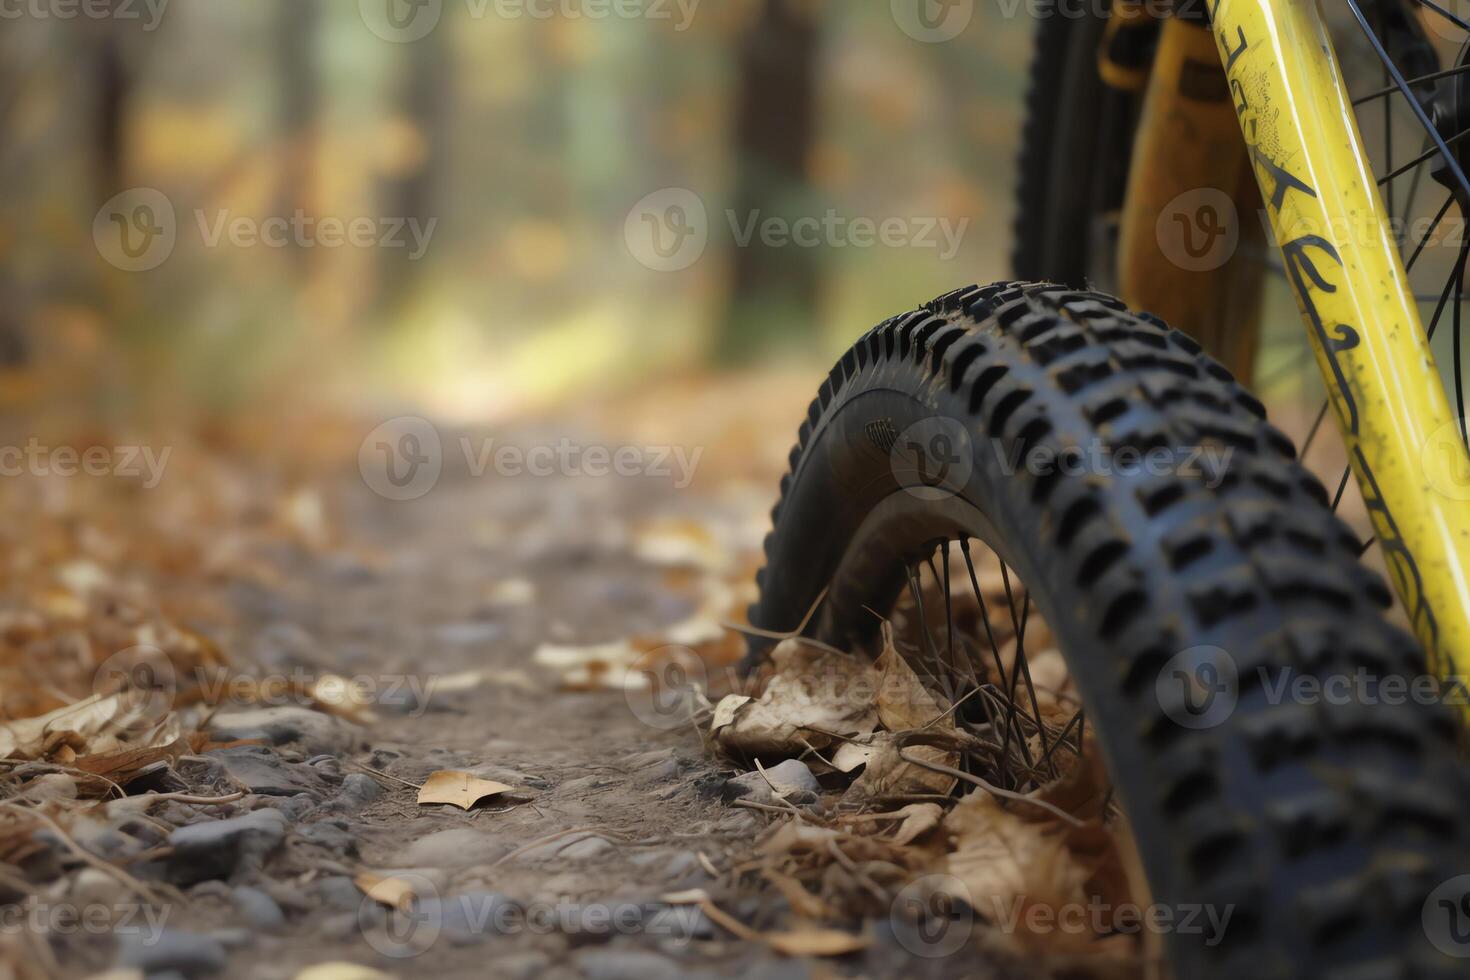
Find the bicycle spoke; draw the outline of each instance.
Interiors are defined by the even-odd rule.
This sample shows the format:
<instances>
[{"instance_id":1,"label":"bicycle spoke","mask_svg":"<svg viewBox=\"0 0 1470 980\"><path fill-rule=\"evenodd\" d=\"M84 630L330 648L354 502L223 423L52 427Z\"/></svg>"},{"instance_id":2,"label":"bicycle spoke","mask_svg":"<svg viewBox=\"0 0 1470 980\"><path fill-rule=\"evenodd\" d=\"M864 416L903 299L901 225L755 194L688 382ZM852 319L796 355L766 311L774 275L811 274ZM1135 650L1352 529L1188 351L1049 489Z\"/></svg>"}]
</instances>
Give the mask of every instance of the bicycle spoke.
<instances>
[{"instance_id":1,"label":"bicycle spoke","mask_svg":"<svg viewBox=\"0 0 1470 980\"><path fill-rule=\"evenodd\" d=\"M1470 181L1450 152L1447 143L1439 133L1420 102L1413 94L1408 84L1377 36L1370 28L1357 0L1344 0L1394 83L1404 94L1409 106L1438 150L1443 155L1446 165L1461 188L1470 196ZM1427 6L1431 0L1422 0ZM1467 135L1461 132L1456 138Z\"/></svg>"},{"instance_id":2,"label":"bicycle spoke","mask_svg":"<svg viewBox=\"0 0 1470 980\"><path fill-rule=\"evenodd\" d=\"M1421 239L1406 263L1405 270L1407 274L1412 268L1440 223L1454 202L1454 195L1447 195L1445 202L1436 214L1425 234Z\"/></svg>"},{"instance_id":3,"label":"bicycle spoke","mask_svg":"<svg viewBox=\"0 0 1470 980\"><path fill-rule=\"evenodd\" d=\"M1410 87L1423 83L1457 75L1470 70L1470 63L1465 64L1435 72L1422 75L1406 80ZM1352 101L1353 106L1357 106L1401 91L1397 85L1389 85L1383 88L1361 96Z\"/></svg>"},{"instance_id":4,"label":"bicycle spoke","mask_svg":"<svg viewBox=\"0 0 1470 980\"><path fill-rule=\"evenodd\" d=\"M1342 498L1351 472L1351 467L1347 466L1344 470L1339 482L1331 504L1331 510L1335 514Z\"/></svg>"},{"instance_id":5,"label":"bicycle spoke","mask_svg":"<svg viewBox=\"0 0 1470 980\"><path fill-rule=\"evenodd\" d=\"M1014 701L1017 691L1017 675L1024 679L1038 732L1043 754L1048 754L1048 741L1044 724L1024 648L1024 634L1031 604L1031 596L1029 588L1024 598L1020 620L1016 627L1016 662L1017 668L1013 668L1010 689L1010 697ZM1014 600L1007 565L1003 560L1000 565L1008 603L1011 608L1013 623L1015 622ZM1056 775L1054 765L1051 774Z\"/></svg>"},{"instance_id":6,"label":"bicycle spoke","mask_svg":"<svg viewBox=\"0 0 1470 980\"><path fill-rule=\"evenodd\" d=\"M919 574L914 565L908 565L906 568L910 590L917 608L923 638L929 654L931 663L942 687L943 692L952 705L956 700L946 672L938 669L940 662L938 651L927 623Z\"/></svg>"},{"instance_id":7,"label":"bicycle spoke","mask_svg":"<svg viewBox=\"0 0 1470 980\"><path fill-rule=\"evenodd\" d=\"M1298 458L1305 462L1306 457L1321 426L1330 404L1329 399L1324 401L1309 432Z\"/></svg>"},{"instance_id":8,"label":"bicycle spoke","mask_svg":"<svg viewBox=\"0 0 1470 980\"><path fill-rule=\"evenodd\" d=\"M983 625L1002 687L1006 686L1006 673L999 655L998 646L995 640L985 601L980 589L969 547L968 538L960 537L961 551L965 559L968 573L977 602L980 608Z\"/></svg>"}]
</instances>

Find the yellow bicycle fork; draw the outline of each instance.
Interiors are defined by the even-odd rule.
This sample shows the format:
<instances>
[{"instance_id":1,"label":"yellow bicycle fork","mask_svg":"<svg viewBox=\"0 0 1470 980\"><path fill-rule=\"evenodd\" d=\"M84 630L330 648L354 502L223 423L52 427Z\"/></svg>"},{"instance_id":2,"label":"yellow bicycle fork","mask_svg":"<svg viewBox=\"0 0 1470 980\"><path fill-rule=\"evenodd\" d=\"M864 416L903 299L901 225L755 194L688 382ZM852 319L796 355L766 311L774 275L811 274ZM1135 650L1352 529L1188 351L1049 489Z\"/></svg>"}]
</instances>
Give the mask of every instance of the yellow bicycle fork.
<instances>
[{"instance_id":1,"label":"yellow bicycle fork","mask_svg":"<svg viewBox=\"0 0 1470 980\"><path fill-rule=\"evenodd\" d=\"M1308 0L1211 0L1212 27L1255 176L1346 447L1391 576L1434 671L1449 679L1470 661L1470 463L1428 343L1390 224L1371 172L1328 31L1317 4Z\"/></svg>"},{"instance_id":2,"label":"yellow bicycle fork","mask_svg":"<svg viewBox=\"0 0 1470 980\"><path fill-rule=\"evenodd\" d=\"M1262 208L1268 218L1391 578L1436 674L1459 683L1470 666L1470 462L1434 360L1362 141L1323 16L1314 0L1208 0L1210 26L1165 20L1142 112L1120 233L1120 280L1126 300L1162 312L1169 309L1186 328L1198 316L1207 333L1227 328L1199 309L1234 291L1229 274L1191 275L1188 256L1164 255L1166 199L1210 189L1246 211ZM1212 45L1224 70L1228 101L1220 105L1203 85L1189 84L1204 45ZM1245 158L1234 152L1218 150L1224 125L1244 135ZM1254 177L1260 196L1240 192L1241 165ZM1260 226L1249 213L1240 215L1240 228ZM1462 719L1470 724L1470 707L1456 699Z\"/></svg>"}]
</instances>

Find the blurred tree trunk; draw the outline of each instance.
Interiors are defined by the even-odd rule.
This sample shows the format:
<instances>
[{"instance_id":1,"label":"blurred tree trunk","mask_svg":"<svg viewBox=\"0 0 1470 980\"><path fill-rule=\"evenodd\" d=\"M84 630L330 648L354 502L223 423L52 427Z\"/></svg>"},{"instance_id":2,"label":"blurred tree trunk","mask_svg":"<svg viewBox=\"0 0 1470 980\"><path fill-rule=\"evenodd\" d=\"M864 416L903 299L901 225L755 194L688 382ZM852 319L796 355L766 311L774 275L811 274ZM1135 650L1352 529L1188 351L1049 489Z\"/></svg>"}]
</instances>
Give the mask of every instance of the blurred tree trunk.
<instances>
[{"instance_id":1,"label":"blurred tree trunk","mask_svg":"<svg viewBox=\"0 0 1470 980\"><path fill-rule=\"evenodd\" d=\"M318 70L318 48L321 8L315 0L279 0L277 51L279 58L279 126L283 144L276 213L288 217L300 211L310 216L316 208L316 158L320 105L320 82ZM313 250L294 248L289 253L294 273L300 279L308 278Z\"/></svg>"},{"instance_id":2,"label":"blurred tree trunk","mask_svg":"<svg viewBox=\"0 0 1470 980\"><path fill-rule=\"evenodd\" d=\"M425 233L431 228L430 222L441 217L436 210L439 201L436 192L444 177L450 123L453 66L447 41L451 28L448 17L419 41L402 45L406 55L405 75L398 115L417 134L417 144L394 179L390 180L385 199L388 217L414 223ZM383 311L390 314L411 300L422 280L425 257L410 258L414 248L381 248ZM406 223L401 238L412 243L413 239Z\"/></svg>"},{"instance_id":3,"label":"blurred tree trunk","mask_svg":"<svg viewBox=\"0 0 1470 980\"><path fill-rule=\"evenodd\" d=\"M126 188L125 124L131 85L122 32L126 27L120 22L110 17L97 19L93 26L96 38L92 58L94 105L90 123L94 170L94 207L99 207L109 199Z\"/></svg>"},{"instance_id":4,"label":"blurred tree trunk","mask_svg":"<svg viewBox=\"0 0 1470 980\"><path fill-rule=\"evenodd\" d=\"M736 157L735 219L743 231L751 221L776 217L788 222L814 215L807 170L815 139L816 69L819 34L815 5L799 0L761 0L760 12L741 41L738 52L738 86L734 116L734 150ZM809 331L815 319L818 290L818 249L762 244L758 222L748 244L736 247L730 299L715 354L724 361L747 360L794 330ZM712 214L711 224L720 225L724 219Z\"/></svg>"}]
</instances>

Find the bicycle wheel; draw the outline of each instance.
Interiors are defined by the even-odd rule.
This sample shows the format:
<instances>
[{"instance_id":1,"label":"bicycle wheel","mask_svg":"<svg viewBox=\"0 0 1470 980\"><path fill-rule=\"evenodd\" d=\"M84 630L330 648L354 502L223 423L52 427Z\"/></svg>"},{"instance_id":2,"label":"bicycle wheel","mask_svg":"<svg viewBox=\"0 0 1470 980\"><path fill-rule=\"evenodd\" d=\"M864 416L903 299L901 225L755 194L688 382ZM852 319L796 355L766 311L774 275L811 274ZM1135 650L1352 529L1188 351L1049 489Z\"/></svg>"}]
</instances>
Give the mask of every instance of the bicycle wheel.
<instances>
[{"instance_id":1,"label":"bicycle wheel","mask_svg":"<svg viewBox=\"0 0 1470 980\"><path fill-rule=\"evenodd\" d=\"M1079 726L1095 735L1142 862L1153 901L1167 908L1206 907L1234 910L1221 935L1172 933L1167 940L1176 975L1186 978L1348 976L1459 976L1457 964L1429 942L1419 920L1427 895L1466 860L1467 836L1456 814L1468 786L1453 757L1455 726L1440 706L1361 699L1312 704L1272 696L1281 680L1355 675L1407 679L1425 670L1414 641L1384 620L1388 589L1357 562L1358 541L1329 513L1324 487L1297 464L1289 441L1264 421L1261 405L1187 337L1107 296L1053 285L1003 283L960 290L870 330L836 365L803 422L769 535L753 626L778 633L795 629L844 651L875 652L882 622L906 595L924 635L913 665L937 689L988 709L962 722L988 748L966 758L973 772L1016 793L1034 793L1051 776L1046 761L1080 748ZM1046 622L1081 700L1070 724L1050 725L1040 716L1025 642L1028 621ZM1010 608L986 613L972 559L992 552L998 557ZM955 619L956 595L973 585L985 627ZM926 566L944 597L926 606L920 580ZM1011 623L1012 640L997 645L991 621ZM755 640L750 661L757 664L770 640ZM1123 464L1152 454L1157 466Z\"/></svg>"}]
</instances>

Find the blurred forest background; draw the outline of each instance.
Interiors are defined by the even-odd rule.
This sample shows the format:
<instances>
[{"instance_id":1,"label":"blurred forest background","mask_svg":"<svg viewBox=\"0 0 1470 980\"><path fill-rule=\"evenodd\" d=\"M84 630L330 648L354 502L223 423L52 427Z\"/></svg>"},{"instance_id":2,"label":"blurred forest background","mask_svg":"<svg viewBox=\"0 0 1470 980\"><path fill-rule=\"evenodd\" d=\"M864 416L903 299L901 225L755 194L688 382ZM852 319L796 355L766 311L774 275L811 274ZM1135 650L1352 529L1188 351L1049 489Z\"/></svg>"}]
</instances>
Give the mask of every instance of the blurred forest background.
<instances>
[{"instance_id":1,"label":"blurred forest background","mask_svg":"<svg viewBox=\"0 0 1470 980\"><path fill-rule=\"evenodd\" d=\"M87 0L29 0L6 7L0 50L0 349L7 405L57 400L78 419L157 418L204 427L248 405L338 405L371 412L410 404L438 417L489 421L593 388L625 389L662 374L781 358L821 365L881 318L958 285L1004 275L1012 175L1030 22L983 6L953 41L924 43L902 29L890 4L805 0L647 1L632 18L598 0L442 1L435 26L413 41L383 30L383 7L400 21L419 10L410 0ZM903 247L737 248L723 216L724 212L970 221L957 250ZM222 214L259 223L300 213L312 219L414 221L433 232L417 261L409 248L269 246L212 238ZM666 273L640 263L623 240L630 207L661 188L692 189L710 210L709 249L689 267ZM116 194L140 188L163 195L174 210L175 244L157 268L128 272L109 260L93 231Z\"/></svg>"}]
</instances>

